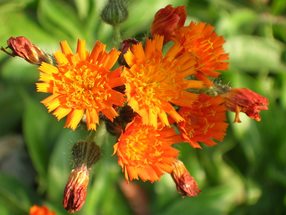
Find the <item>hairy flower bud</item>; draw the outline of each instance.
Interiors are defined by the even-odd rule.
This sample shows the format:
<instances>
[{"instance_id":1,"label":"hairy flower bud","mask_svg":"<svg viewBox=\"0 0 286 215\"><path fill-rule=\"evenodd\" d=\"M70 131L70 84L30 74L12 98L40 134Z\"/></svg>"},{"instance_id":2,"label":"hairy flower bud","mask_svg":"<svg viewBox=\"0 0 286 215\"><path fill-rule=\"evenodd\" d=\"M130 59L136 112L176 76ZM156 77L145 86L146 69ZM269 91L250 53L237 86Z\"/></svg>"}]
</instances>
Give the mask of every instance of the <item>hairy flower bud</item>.
<instances>
[{"instance_id":1,"label":"hairy flower bud","mask_svg":"<svg viewBox=\"0 0 286 215\"><path fill-rule=\"evenodd\" d=\"M171 174L172 177L176 185L177 191L183 196L193 197L198 195L201 192L196 181L195 180L190 174L184 165L180 160L177 160L174 164L174 168L172 173Z\"/></svg>"},{"instance_id":2,"label":"hairy flower bud","mask_svg":"<svg viewBox=\"0 0 286 215\"><path fill-rule=\"evenodd\" d=\"M268 108L268 99L246 88L234 88L223 94L221 94L225 100L225 102L227 109L233 112L235 112L235 117L234 122L241 122L239 115L240 112L243 112L248 116L253 119L257 121L258 121L262 120L259 114L261 110L267 110Z\"/></svg>"},{"instance_id":3,"label":"hairy flower bud","mask_svg":"<svg viewBox=\"0 0 286 215\"><path fill-rule=\"evenodd\" d=\"M109 0L107 4L102 11L101 16L104 22L114 26L119 24L126 20L128 16L128 11L126 7L126 4L124 0Z\"/></svg>"},{"instance_id":4,"label":"hairy flower bud","mask_svg":"<svg viewBox=\"0 0 286 215\"><path fill-rule=\"evenodd\" d=\"M53 60L52 56L44 52L38 47L30 42L28 39L23 36L20 36L16 37L10 37L7 41L7 45L9 45L5 48L1 47L3 48L0 49L9 55L14 57L16 56L20 57L24 59L30 63L39 65L43 62L45 62L53 64Z\"/></svg>"},{"instance_id":5,"label":"hairy flower bud","mask_svg":"<svg viewBox=\"0 0 286 215\"><path fill-rule=\"evenodd\" d=\"M76 167L82 166L83 164L87 166L87 168L89 168L99 159L100 155L100 149L98 145L97 146L95 142L85 141L79 141L73 146L72 151L73 161Z\"/></svg>"},{"instance_id":6,"label":"hairy flower bud","mask_svg":"<svg viewBox=\"0 0 286 215\"><path fill-rule=\"evenodd\" d=\"M156 34L163 35L164 37L164 43L165 43L171 40L175 32L175 30L183 26L185 22L186 18L186 11L185 6L180 6L175 8L170 5L169 5L164 8L160 9L155 15L153 22L151 26L151 33L153 37Z\"/></svg>"},{"instance_id":7,"label":"hairy flower bud","mask_svg":"<svg viewBox=\"0 0 286 215\"><path fill-rule=\"evenodd\" d=\"M65 188L64 193L63 206L69 213L73 213L79 211L85 202L89 180L89 171L92 165L99 159L100 153L100 148L94 142L90 141L80 141L75 144L72 149L72 158L75 166L72 170Z\"/></svg>"},{"instance_id":8,"label":"hairy flower bud","mask_svg":"<svg viewBox=\"0 0 286 215\"><path fill-rule=\"evenodd\" d=\"M65 188L64 193L63 205L66 210L70 213L73 213L79 211L83 205L85 201L87 193L87 189L89 181L89 171L85 165L76 168L72 170Z\"/></svg>"}]
</instances>

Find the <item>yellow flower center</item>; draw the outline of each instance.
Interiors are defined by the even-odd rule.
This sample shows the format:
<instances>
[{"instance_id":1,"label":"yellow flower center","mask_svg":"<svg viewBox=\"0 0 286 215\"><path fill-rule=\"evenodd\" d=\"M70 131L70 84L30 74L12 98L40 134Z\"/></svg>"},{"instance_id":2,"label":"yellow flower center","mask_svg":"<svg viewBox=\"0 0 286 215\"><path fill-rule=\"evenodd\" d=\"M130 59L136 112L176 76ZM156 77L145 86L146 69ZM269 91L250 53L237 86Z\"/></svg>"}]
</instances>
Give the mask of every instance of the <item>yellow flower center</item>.
<instances>
[{"instance_id":1,"label":"yellow flower center","mask_svg":"<svg viewBox=\"0 0 286 215\"><path fill-rule=\"evenodd\" d=\"M155 108L156 109L162 104L162 100L167 101L169 100L168 88L170 88L170 83L174 83L174 79L173 75L168 73L164 67L165 66L160 64L158 65L154 65L146 64L149 66L142 65L140 69L136 70L136 71L133 77L127 77L132 79L132 84L134 85L133 90L137 92L135 94L135 98L139 104L143 104L151 109Z\"/></svg>"},{"instance_id":2,"label":"yellow flower center","mask_svg":"<svg viewBox=\"0 0 286 215\"><path fill-rule=\"evenodd\" d=\"M155 134L151 133L149 129L140 130L136 133L131 136L126 138L126 152L125 150L126 155L131 162L134 161L139 161L139 166L140 164L141 163L148 164L152 164L157 161L161 160L162 151L161 150L162 144L159 140L155 138ZM150 141L150 140L154 140L154 143L153 141L151 146Z\"/></svg>"},{"instance_id":3,"label":"yellow flower center","mask_svg":"<svg viewBox=\"0 0 286 215\"><path fill-rule=\"evenodd\" d=\"M55 85L57 86L59 93L67 95L65 105L69 108L73 107L90 108L98 109L102 100L107 100L111 96L108 91L110 88L107 83L107 76L102 76L100 70L104 69L94 65L92 65L87 62L83 62L72 68L67 68L68 66L59 67L60 75L59 79L55 80Z\"/></svg>"}]
</instances>

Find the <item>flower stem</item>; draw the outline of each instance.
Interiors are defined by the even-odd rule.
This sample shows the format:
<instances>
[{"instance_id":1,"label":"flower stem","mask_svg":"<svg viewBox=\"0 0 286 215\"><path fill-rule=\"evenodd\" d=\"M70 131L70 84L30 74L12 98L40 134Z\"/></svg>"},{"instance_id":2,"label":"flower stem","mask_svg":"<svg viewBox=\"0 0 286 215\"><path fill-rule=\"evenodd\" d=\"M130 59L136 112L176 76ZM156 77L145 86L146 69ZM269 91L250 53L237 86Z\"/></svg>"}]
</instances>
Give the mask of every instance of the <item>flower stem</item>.
<instances>
[{"instance_id":1,"label":"flower stem","mask_svg":"<svg viewBox=\"0 0 286 215\"><path fill-rule=\"evenodd\" d=\"M120 25L118 24L114 25L113 26L113 45L116 47L118 47L122 39L121 38Z\"/></svg>"},{"instance_id":2,"label":"flower stem","mask_svg":"<svg viewBox=\"0 0 286 215\"><path fill-rule=\"evenodd\" d=\"M94 142L95 141L96 133L95 131L90 131L90 132L87 137L86 140L88 142Z\"/></svg>"}]
</instances>

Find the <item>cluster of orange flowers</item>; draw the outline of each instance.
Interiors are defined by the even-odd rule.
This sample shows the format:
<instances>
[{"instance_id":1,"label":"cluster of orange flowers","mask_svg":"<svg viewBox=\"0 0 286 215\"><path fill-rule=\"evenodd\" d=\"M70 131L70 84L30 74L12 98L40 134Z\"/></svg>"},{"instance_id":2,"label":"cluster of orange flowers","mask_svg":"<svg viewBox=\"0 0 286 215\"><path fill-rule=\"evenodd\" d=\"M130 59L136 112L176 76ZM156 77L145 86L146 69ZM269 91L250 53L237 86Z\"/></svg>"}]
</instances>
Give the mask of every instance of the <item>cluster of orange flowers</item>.
<instances>
[{"instance_id":1,"label":"cluster of orange flowers","mask_svg":"<svg viewBox=\"0 0 286 215\"><path fill-rule=\"evenodd\" d=\"M74 130L84 117L88 130L95 130L100 118L105 117L112 122L117 116L120 108L127 105L134 111L134 118L124 129L114 147L114 152L118 157L118 161L124 172L127 180L140 179L153 182L159 180L164 173L172 174L179 189L183 189L180 184L177 171L184 165L178 160L179 151L172 146L181 142L189 142L192 147L199 148L201 143L211 146L216 144L215 140L222 141L227 127L226 118L226 110L235 111L237 115L235 121L239 121L238 114L241 110L254 119L259 120L259 111L267 108L267 99L247 89L222 89L214 84L214 78L219 77L220 72L228 68L228 57L223 48L224 38L216 34L213 27L209 24L192 22L185 26L186 11L184 6L174 8L170 5L157 12L151 27L152 38L146 40L145 45L140 42L133 42L124 54L114 48L107 53L104 43L97 41L91 52L87 51L83 40L78 41L76 53L73 53L66 41L61 42L61 51L55 52L56 65L42 63L40 67L40 78L37 84L37 91L52 94L41 102L60 120L67 115L66 126ZM121 53L124 58L125 66L114 67ZM186 195L196 195L197 193L190 190L184 190ZM172 45L163 53L164 45L171 41ZM206 89L211 89L214 95L208 95ZM117 89L121 86L125 86L124 92ZM174 127L177 127L180 133L176 133ZM192 189L198 190L195 183Z\"/></svg>"},{"instance_id":2,"label":"cluster of orange flowers","mask_svg":"<svg viewBox=\"0 0 286 215\"><path fill-rule=\"evenodd\" d=\"M139 179L153 182L159 180L162 175L167 173L172 176L179 192L183 195L194 196L200 192L197 184L184 165L178 158L179 152L173 145L188 142L192 148L201 148L202 143L211 146L224 139L227 127L226 116L226 111L232 111L236 113L235 122L240 122L239 113L243 112L255 120L260 121L259 111L267 109L268 102L266 98L248 89L235 89L216 83L215 79L219 77L222 71L227 70L229 56L224 50L224 38L216 34L213 26L202 22L191 22L185 25L186 17L186 10L184 6L176 7L169 5L156 13L151 28L151 37L144 42L140 42L133 39L123 41L120 51L115 48L107 52L105 45L97 41L91 52L87 51L85 40L78 40L77 48L75 54L71 49L66 41L60 42L61 50L54 54L55 62L46 60L40 63L40 76L36 91L51 94L42 101L49 111L59 120L66 117L66 127L75 130L81 122L85 122L88 130L96 130L99 120L104 120L111 125L114 121L121 126L117 127L118 140L114 147L114 152L127 180ZM12 47L17 39L13 38L8 43ZM24 55L25 59L29 61L31 57ZM30 50L35 46L30 43ZM38 54L39 50L35 49L34 53Z\"/></svg>"}]
</instances>

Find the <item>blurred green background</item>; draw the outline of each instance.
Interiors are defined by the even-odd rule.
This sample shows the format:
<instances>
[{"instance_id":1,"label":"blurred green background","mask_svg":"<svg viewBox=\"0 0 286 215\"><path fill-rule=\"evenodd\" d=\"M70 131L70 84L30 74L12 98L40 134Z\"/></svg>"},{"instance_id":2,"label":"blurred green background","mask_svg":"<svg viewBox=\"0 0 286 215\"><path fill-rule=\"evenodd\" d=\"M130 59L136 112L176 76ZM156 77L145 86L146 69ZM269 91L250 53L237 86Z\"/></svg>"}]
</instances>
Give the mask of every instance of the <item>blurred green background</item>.
<instances>
[{"instance_id":1,"label":"blurred green background","mask_svg":"<svg viewBox=\"0 0 286 215\"><path fill-rule=\"evenodd\" d=\"M202 192L197 198L182 198L177 192L170 176L165 176L155 184L136 182L141 188L122 186L123 175L117 163L117 159L112 155L115 138L106 134L104 126L99 127L97 139L102 148L102 157L93 169L86 203L78 215L142 215L153 214L157 215L222 214L286 214L286 36L286 0L132 0L128 1L129 18L121 26L123 39L134 37L140 39L148 35L151 22L156 11L168 4L187 6L188 18L187 23L191 20L205 21L215 26L217 34L225 36L226 42L225 48L230 54L230 69L223 74L223 81L235 87L247 87L267 97L270 102L269 110L262 112L262 122L255 122L241 114L242 124L232 124L234 115L230 113L228 118L230 123L225 141L211 148L205 147L201 150L192 149L186 144L180 146L180 157L198 182ZM21 59L8 57L1 51L0 57L0 215L20 215L28 214L29 209L33 204L46 205L61 215L67 214L61 206L63 191L71 166L70 149L75 142L85 137L86 133L81 127L75 132L63 128L64 120L57 122L39 102L45 95L35 93L35 82L38 76L37 67L29 64ZM0 0L0 46L6 47L6 40L11 36L25 36L44 50L51 53L59 48L59 41L67 39L74 49L78 38L86 39L90 49L96 40L100 40L111 46L112 28L100 20L100 12L105 4L106 0ZM130 195L134 190L136 198Z\"/></svg>"}]
</instances>

